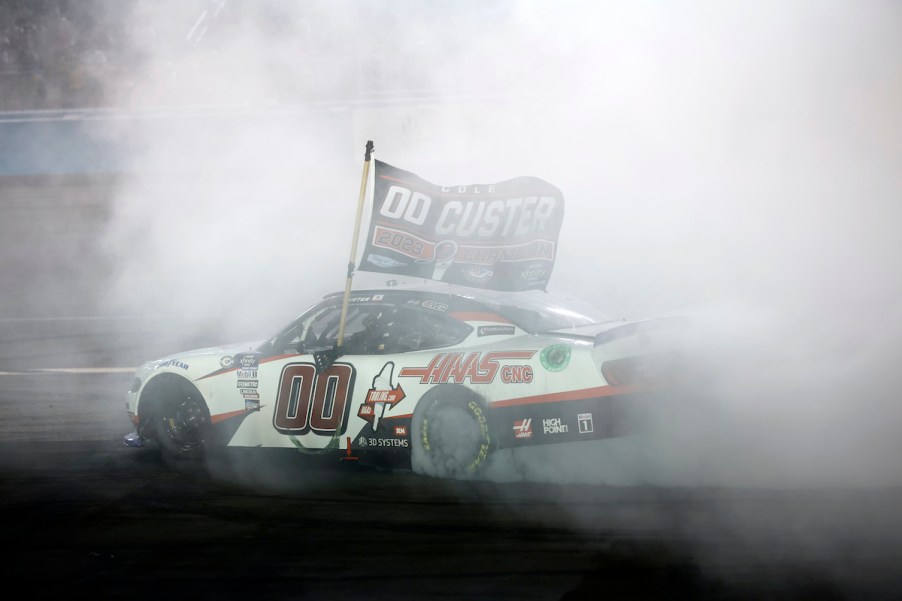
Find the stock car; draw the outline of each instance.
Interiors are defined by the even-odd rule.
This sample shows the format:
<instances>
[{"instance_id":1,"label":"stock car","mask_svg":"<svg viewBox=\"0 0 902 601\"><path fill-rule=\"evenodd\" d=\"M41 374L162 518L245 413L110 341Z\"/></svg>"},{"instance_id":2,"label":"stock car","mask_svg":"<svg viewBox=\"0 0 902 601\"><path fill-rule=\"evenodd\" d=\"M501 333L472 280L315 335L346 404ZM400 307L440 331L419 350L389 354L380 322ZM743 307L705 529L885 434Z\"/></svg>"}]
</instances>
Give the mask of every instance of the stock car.
<instances>
[{"instance_id":1,"label":"stock car","mask_svg":"<svg viewBox=\"0 0 902 601\"><path fill-rule=\"evenodd\" d=\"M629 435L637 427L630 411L644 394L665 388L679 370L683 319L671 317L632 321L606 319L587 304L544 291L504 293L444 285L424 285L355 290L344 303L344 293L327 295L270 338L256 342L177 353L139 366L127 397L127 411L136 429L123 439L132 447L154 442L168 458L196 460L224 447L270 447L333 455L337 459L398 468L438 477L464 478L478 476L495 450L525 446L572 443Z\"/></svg>"}]
</instances>

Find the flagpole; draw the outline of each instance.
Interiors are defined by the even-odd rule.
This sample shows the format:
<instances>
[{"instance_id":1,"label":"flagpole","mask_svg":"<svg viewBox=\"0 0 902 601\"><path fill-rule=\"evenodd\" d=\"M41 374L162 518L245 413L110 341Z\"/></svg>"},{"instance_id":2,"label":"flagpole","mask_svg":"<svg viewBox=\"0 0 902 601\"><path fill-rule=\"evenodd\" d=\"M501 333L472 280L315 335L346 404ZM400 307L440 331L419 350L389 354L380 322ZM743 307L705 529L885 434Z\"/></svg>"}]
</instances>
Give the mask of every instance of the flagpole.
<instances>
[{"instance_id":1,"label":"flagpole","mask_svg":"<svg viewBox=\"0 0 902 601\"><path fill-rule=\"evenodd\" d=\"M343 343L345 325L355 265L356 255L366 191L369 175L369 169L371 161L371 157L374 148L373 141L367 141L365 152L365 159L356 216L355 225L350 254L350 259L348 263L346 280L341 312L338 336L336 345L339 349Z\"/></svg>"}]
</instances>

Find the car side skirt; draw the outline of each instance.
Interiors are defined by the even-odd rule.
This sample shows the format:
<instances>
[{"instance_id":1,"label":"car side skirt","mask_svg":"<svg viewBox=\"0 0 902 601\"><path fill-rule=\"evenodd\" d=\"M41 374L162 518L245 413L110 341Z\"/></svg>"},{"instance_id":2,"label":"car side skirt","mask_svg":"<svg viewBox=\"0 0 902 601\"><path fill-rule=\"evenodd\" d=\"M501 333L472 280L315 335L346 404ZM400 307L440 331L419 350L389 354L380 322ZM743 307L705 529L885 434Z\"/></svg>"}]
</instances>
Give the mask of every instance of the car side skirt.
<instances>
[{"instance_id":1,"label":"car side skirt","mask_svg":"<svg viewBox=\"0 0 902 601\"><path fill-rule=\"evenodd\" d=\"M489 418L493 425L498 448L507 448L614 438L634 434L642 430L642 416L656 402L657 394L649 391L624 390L616 391L611 386L588 390L596 394L579 398L539 400L525 399L523 403L509 402L494 404L489 407Z\"/></svg>"}]
</instances>

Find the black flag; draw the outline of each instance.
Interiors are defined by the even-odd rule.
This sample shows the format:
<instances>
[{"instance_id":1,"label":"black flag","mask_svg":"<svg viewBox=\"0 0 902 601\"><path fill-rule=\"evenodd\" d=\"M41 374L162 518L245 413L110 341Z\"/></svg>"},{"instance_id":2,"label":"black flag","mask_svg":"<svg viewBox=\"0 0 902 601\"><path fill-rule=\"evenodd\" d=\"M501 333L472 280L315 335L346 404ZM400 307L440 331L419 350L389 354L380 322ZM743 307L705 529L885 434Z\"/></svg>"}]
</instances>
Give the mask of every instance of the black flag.
<instances>
[{"instance_id":1,"label":"black flag","mask_svg":"<svg viewBox=\"0 0 902 601\"><path fill-rule=\"evenodd\" d=\"M380 272L498 290L545 289L553 269L564 208L562 191L542 179L524 176L492 184L440 186L427 182L414 174L375 160L373 206L367 238L358 266L361 271Z\"/></svg>"}]
</instances>

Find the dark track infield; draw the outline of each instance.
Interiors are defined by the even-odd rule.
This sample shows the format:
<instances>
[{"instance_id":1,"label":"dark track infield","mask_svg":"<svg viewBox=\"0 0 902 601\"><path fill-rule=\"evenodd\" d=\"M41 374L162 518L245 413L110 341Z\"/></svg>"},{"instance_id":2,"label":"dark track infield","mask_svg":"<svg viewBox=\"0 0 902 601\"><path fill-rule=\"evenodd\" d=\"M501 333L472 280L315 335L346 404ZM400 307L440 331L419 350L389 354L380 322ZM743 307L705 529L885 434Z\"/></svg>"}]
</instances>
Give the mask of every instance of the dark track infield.
<instances>
[{"instance_id":1,"label":"dark track infield","mask_svg":"<svg viewBox=\"0 0 902 601\"><path fill-rule=\"evenodd\" d=\"M901 490L750 490L442 481L404 472L379 471L287 453L243 452L212 460L201 469L163 462L153 448L132 449L118 440L129 428L120 399L130 374L51 374L0 375L0 481L5 583L49 595L85 594L94 598L333 599L902 599L902 519Z\"/></svg>"}]
</instances>

